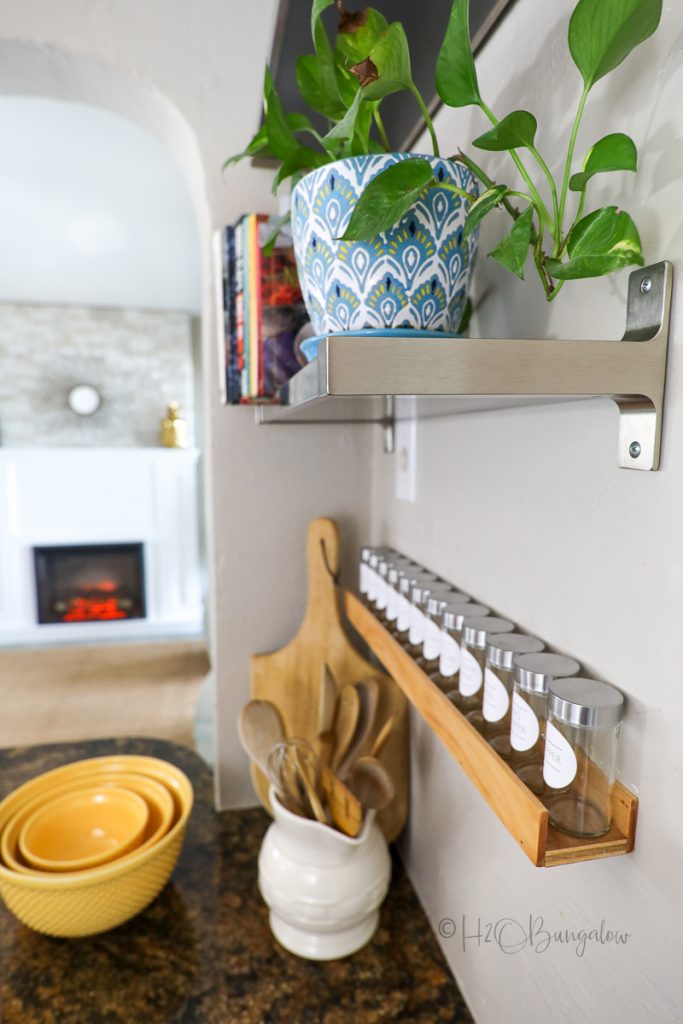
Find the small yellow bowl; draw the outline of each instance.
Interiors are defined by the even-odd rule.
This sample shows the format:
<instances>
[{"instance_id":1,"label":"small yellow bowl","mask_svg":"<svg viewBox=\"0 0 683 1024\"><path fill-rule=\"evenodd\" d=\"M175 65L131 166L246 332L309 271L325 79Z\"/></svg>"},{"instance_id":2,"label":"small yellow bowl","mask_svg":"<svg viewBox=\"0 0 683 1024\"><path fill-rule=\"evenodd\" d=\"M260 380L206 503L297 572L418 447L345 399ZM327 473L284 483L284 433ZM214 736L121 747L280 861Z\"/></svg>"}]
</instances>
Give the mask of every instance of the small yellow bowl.
<instances>
[{"instance_id":1,"label":"small yellow bowl","mask_svg":"<svg viewBox=\"0 0 683 1024\"><path fill-rule=\"evenodd\" d=\"M149 819L149 809L144 800L132 791L113 786L81 789L54 799L31 815L21 828L18 841L20 853L30 866L43 871L77 871L89 869L112 860L140 845Z\"/></svg>"},{"instance_id":2,"label":"small yellow bowl","mask_svg":"<svg viewBox=\"0 0 683 1024\"><path fill-rule=\"evenodd\" d=\"M80 780L55 786L20 807L7 823L0 836L0 860L8 868L19 873L32 874L42 874L37 869L26 863L19 848L19 835L27 819L35 812L60 796L80 790L85 786L109 787L116 786L130 790L143 798L149 809L149 820L140 844L133 852L141 851L159 841L171 826L175 813L175 804L169 789L160 782L139 774L120 772L109 773L97 771L83 776ZM119 859L123 859L131 854L124 853Z\"/></svg>"},{"instance_id":3,"label":"small yellow bowl","mask_svg":"<svg viewBox=\"0 0 683 1024\"><path fill-rule=\"evenodd\" d=\"M59 784L74 781L94 771L139 773L164 783L173 795L175 806L174 822L168 832L158 842L144 850L137 850L120 859L86 871L67 873L47 873L19 874L0 864L0 895L10 911L26 925L45 934L61 937L81 937L105 931L125 922L148 906L169 880L179 856L193 802L193 793L190 781L182 771L168 762L152 757L116 755L85 760L62 766L25 783L0 802L0 835L14 814L26 803Z\"/></svg>"}]
</instances>

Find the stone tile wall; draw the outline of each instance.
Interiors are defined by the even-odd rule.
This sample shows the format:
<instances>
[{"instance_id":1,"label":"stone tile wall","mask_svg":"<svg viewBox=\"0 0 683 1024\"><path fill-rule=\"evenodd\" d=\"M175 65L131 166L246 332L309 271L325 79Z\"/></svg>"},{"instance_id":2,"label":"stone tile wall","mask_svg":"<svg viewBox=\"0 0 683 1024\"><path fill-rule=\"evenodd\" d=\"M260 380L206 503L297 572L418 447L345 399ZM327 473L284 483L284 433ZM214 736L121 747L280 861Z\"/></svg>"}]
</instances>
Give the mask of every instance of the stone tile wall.
<instances>
[{"instance_id":1,"label":"stone tile wall","mask_svg":"<svg viewBox=\"0 0 683 1024\"><path fill-rule=\"evenodd\" d=\"M193 439L194 406L191 316L177 312L106 309L65 306L2 304L0 308L0 443L4 446L93 446L106 447L158 445L160 424L168 401L179 400ZM66 401L69 390L80 382L95 385L103 396L100 409L90 417L80 417L71 411Z\"/></svg>"}]
</instances>

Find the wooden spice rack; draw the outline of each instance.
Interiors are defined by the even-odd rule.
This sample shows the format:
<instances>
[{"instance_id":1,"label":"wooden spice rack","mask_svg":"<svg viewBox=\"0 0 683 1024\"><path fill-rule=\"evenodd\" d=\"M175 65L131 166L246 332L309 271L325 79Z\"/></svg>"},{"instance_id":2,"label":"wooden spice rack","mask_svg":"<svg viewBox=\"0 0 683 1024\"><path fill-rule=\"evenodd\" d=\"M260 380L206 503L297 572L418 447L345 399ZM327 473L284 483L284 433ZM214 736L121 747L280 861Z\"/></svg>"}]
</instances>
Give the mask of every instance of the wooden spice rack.
<instances>
[{"instance_id":1,"label":"wooden spice rack","mask_svg":"<svg viewBox=\"0 0 683 1024\"><path fill-rule=\"evenodd\" d=\"M634 846L638 799L618 781L613 788L613 824L609 833L598 839L578 839L560 832L550 826L546 808L421 669L412 658L355 595L344 590L344 607L348 620L377 656L398 685L464 770L470 779L534 865L548 867L630 853Z\"/></svg>"}]
</instances>

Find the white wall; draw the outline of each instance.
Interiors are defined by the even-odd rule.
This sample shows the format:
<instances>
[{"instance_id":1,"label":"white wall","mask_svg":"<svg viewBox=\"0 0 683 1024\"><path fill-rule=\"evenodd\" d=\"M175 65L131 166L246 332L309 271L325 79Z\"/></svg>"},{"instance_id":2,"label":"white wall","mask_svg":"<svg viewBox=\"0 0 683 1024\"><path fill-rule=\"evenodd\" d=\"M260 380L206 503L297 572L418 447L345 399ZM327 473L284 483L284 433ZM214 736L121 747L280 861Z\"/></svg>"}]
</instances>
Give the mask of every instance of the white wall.
<instances>
[{"instance_id":1,"label":"white wall","mask_svg":"<svg viewBox=\"0 0 683 1024\"><path fill-rule=\"evenodd\" d=\"M662 470L653 474L617 470L617 413L610 403L600 402L484 414L418 424L418 501L414 506L393 500L393 463L374 442L373 539L386 541L440 572L554 646L576 656L587 670L619 686L628 697L621 778L641 795L636 850L631 856L547 870L534 869L439 742L416 719L413 744L411 820L404 847L409 869L433 923L453 917L459 930L442 944L479 1024L565 1024L580 1019L603 1024L682 1021L683 1007L678 931L683 899L683 837L680 724L683 707L678 652L683 614L683 374L679 351L683 304L679 280L675 293ZM635 215L648 261L673 260L677 275L683 270L683 148L683 7L667 2L658 34L594 90L578 143L581 155L600 136L620 129L632 135L640 149L640 173L595 180L590 195L592 203L616 201ZM531 109L541 122L540 147L556 169L578 96L580 79L565 49L566 25L573 1L519 0L478 60L481 90L499 116L521 107ZM473 337L622 337L628 270L613 278L568 285L549 307L530 268L523 285L485 258L506 223L502 214L485 225L474 295L483 298L471 331ZM541 915L550 929L599 927L601 922L632 935L625 946L588 947L582 959L567 947L507 955L493 945L462 944L461 917L465 913L470 935L478 923ZM437 121L443 150L451 153L487 128L482 116L467 110L442 112ZM479 155L496 180L508 181L508 164Z\"/></svg>"},{"instance_id":2,"label":"white wall","mask_svg":"<svg viewBox=\"0 0 683 1024\"><path fill-rule=\"evenodd\" d=\"M158 136L170 149L189 186L199 225L202 263L202 302L209 565L212 581L213 658L217 676L219 797L223 803L254 801L235 727L237 711L248 695L248 656L286 640L297 626L304 599L303 555L307 520L318 513L336 516L343 524L349 552L366 533L369 475L366 428L256 427L249 408L226 409L218 403L217 332L211 244L212 231L250 209L275 210L270 173L242 167L223 180L220 168L225 157L242 149L258 123L262 77L274 23L276 0L253 0L247 5L221 0L145 0L122 0L93 4L88 0L57 0L47 6L42 0L0 0L0 94L44 96L97 105L134 120Z\"/></svg>"},{"instance_id":3,"label":"white wall","mask_svg":"<svg viewBox=\"0 0 683 1024\"><path fill-rule=\"evenodd\" d=\"M185 181L166 146L131 120L84 104L21 96L0 96L0 136L3 140L3 159L0 165L0 300L9 301L172 309L199 312L201 290L197 224Z\"/></svg>"}]
</instances>

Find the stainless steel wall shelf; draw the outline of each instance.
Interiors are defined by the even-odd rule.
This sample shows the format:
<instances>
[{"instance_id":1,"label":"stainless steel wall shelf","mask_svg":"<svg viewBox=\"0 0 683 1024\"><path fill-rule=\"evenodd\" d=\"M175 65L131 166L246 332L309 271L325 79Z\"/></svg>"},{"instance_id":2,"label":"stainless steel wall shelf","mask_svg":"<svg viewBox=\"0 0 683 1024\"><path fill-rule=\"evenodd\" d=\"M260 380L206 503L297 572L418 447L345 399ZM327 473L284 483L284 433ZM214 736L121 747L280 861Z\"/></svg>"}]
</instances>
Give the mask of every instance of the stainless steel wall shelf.
<instances>
[{"instance_id":1,"label":"stainless steel wall shelf","mask_svg":"<svg viewBox=\"0 0 683 1024\"><path fill-rule=\"evenodd\" d=\"M389 337L328 337L320 345L317 358L301 370L281 390L282 406L257 406L256 415L259 423L376 422L385 427L386 447L390 451L393 420L415 416L439 416L524 405L571 401L583 398L606 397L614 400L620 411L618 466L641 470L657 470L659 463L673 273L671 263L664 262L634 271L629 277L626 328L622 341L469 339L417 339Z\"/></svg>"}]
</instances>

